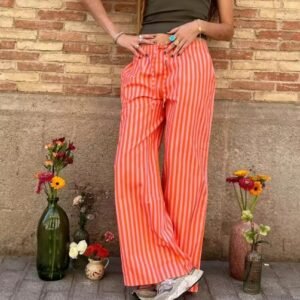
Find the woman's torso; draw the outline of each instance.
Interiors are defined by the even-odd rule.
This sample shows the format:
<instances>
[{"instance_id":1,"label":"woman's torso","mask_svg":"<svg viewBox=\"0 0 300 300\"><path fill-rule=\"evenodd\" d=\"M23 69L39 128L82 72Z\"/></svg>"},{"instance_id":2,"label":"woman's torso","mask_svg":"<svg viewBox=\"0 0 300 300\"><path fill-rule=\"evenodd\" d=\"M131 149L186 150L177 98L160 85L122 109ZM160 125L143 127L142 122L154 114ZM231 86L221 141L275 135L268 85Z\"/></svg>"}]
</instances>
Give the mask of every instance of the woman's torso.
<instances>
[{"instance_id":1,"label":"woman's torso","mask_svg":"<svg viewBox=\"0 0 300 300\"><path fill-rule=\"evenodd\" d=\"M141 27L140 33L158 33L167 32L173 28L196 19L208 20L208 17L211 1L212 0L146 0Z\"/></svg>"}]
</instances>

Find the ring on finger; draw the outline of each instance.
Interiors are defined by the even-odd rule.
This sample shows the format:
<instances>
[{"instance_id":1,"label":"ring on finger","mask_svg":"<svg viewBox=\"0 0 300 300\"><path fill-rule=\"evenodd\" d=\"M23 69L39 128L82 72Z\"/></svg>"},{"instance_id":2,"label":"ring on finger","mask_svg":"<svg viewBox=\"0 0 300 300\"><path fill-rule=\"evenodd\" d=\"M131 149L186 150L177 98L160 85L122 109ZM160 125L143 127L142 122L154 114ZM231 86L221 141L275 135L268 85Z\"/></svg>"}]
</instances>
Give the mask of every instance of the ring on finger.
<instances>
[{"instance_id":1,"label":"ring on finger","mask_svg":"<svg viewBox=\"0 0 300 300\"><path fill-rule=\"evenodd\" d=\"M136 48L136 49L140 47L139 44L137 44L133 46Z\"/></svg>"}]
</instances>

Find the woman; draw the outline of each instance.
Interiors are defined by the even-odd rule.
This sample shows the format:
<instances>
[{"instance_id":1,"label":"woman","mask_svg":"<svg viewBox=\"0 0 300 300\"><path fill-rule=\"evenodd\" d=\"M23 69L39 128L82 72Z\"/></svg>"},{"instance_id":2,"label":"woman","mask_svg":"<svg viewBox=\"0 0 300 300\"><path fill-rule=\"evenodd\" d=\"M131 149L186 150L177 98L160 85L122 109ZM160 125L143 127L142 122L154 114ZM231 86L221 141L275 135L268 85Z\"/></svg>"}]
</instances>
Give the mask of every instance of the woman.
<instances>
[{"instance_id":1,"label":"woman","mask_svg":"<svg viewBox=\"0 0 300 300\"><path fill-rule=\"evenodd\" d=\"M186 291L194 293L198 291L198 282L203 273L200 268L208 193L207 172L208 154L216 83L214 69L206 41L207 37L218 40L230 40L233 35L233 7L232 0L147 0L147 2L138 2L139 35L130 35L123 32L110 20L100 0L82 0L86 5L95 19L113 39L117 44L131 51L134 55L133 59L121 72L121 101L122 107L118 146L114 164L115 180L115 200L120 242L120 250L125 286L138 286L134 292L141 299L148 297L165 300L176 299ZM162 177L160 180L158 152L164 130L165 153ZM212 17L217 10L219 15L219 23L210 22Z\"/></svg>"}]
</instances>

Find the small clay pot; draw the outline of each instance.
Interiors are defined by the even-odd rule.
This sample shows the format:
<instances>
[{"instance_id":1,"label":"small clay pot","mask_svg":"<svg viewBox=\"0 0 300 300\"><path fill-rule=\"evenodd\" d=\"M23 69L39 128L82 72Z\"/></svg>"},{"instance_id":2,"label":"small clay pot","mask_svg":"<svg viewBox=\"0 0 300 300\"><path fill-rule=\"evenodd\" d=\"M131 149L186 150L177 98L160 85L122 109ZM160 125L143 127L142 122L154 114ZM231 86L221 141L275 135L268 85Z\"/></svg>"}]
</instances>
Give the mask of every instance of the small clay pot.
<instances>
[{"instance_id":1,"label":"small clay pot","mask_svg":"<svg viewBox=\"0 0 300 300\"><path fill-rule=\"evenodd\" d=\"M85 273L88 279L95 280L100 280L104 275L105 270L107 267L109 263L109 259L107 258L106 258L99 260L95 260L88 258L89 262L86 266L85 271ZM105 261L107 262L104 262Z\"/></svg>"}]
</instances>

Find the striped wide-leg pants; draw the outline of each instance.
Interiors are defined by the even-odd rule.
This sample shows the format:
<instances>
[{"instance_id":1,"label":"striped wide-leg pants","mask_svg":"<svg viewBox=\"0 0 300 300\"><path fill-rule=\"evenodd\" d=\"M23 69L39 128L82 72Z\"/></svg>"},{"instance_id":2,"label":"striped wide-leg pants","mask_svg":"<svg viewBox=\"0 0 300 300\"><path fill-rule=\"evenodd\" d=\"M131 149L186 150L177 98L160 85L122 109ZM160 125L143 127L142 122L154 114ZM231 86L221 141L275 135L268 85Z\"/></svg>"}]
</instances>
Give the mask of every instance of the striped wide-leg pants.
<instances>
[{"instance_id":1,"label":"striped wide-leg pants","mask_svg":"<svg viewBox=\"0 0 300 300\"><path fill-rule=\"evenodd\" d=\"M200 268L207 205L208 187L207 173L208 155L215 94L215 75L212 61L206 41L199 38L188 45L181 55L172 57L164 52L166 46L158 45L140 45L148 55L141 58L136 57L121 71L121 117L118 144L114 164L115 200L124 286L133 286L158 283L166 279L184 275L194 267ZM164 133L164 163L161 177L159 165L159 148ZM196 284L188 291L197 292L200 284Z\"/></svg>"}]
</instances>

